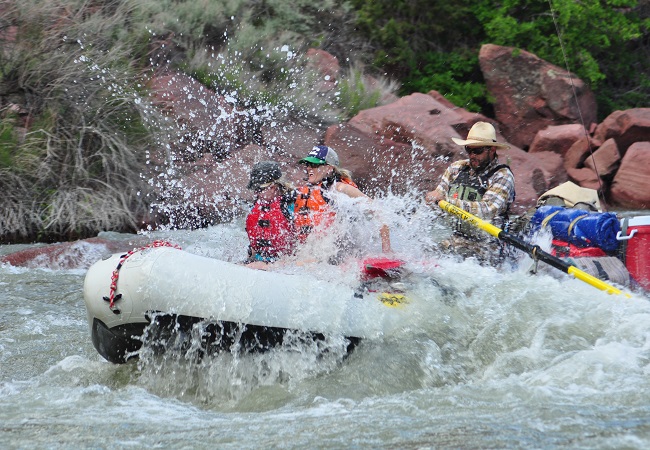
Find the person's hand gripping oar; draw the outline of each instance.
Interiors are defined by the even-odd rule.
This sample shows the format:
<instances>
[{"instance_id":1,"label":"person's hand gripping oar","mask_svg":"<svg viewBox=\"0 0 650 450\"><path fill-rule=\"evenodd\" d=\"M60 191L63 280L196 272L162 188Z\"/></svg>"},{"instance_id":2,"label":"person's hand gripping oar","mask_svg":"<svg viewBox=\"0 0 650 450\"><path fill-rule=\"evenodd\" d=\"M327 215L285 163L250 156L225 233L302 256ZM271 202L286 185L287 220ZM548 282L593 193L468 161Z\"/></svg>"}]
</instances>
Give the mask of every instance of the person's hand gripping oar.
<instances>
[{"instance_id":1,"label":"person's hand gripping oar","mask_svg":"<svg viewBox=\"0 0 650 450\"><path fill-rule=\"evenodd\" d=\"M624 295L631 299L631 295L620 290L595 277L560 259L544 251L537 245L530 244L519 238L510 234L462 209L455 206L444 200L440 200L437 205L443 210L458 217L462 220L519 249L526 252L535 260L540 260L576 278L610 294Z\"/></svg>"}]
</instances>

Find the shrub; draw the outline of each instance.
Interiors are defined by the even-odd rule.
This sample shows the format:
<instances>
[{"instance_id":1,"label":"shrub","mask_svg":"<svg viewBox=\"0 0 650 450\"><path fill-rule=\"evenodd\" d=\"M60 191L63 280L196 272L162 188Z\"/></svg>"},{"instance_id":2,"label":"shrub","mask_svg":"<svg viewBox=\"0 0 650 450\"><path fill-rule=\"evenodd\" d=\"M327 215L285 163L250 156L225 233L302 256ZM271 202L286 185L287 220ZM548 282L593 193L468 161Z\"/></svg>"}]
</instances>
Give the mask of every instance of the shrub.
<instances>
[{"instance_id":1,"label":"shrub","mask_svg":"<svg viewBox=\"0 0 650 450\"><path fill-rule=\"evenodd\" d=\"M342 113L341 119L345 120L353 117L363 110L381 105L384 99L395 95L399 87L397 83L384 77L371 77L366 74L362 64L355 64L345 71L338 84L338 90L337 101Z\"/></svg>"},{"instance_id":2,"label":"shrub","mask_svg":"<svg viewBox=\"0 0 650 450\"><path fill-rule=\"evenodd\" d=\"M358 13L358 26L373 45L373 65L404 81L402 94L418 91L423 92L435 89L459 106L488 113L489 99L485 97L478 85L483 83L475 56L483 43L490 43L524 49L556 65L567 68L591 85L597 96L600 116L604 117L613 110L645 106L649 94L650 70L649 18L647 8L638 7L636 0L589 0L578 2L571 0L508 0L497 3L488 0L447 2L431 2L424 0L351 0Z\"/></svg>"},{"instance_id":3,"label":"shrub","mask_svg":"<svg viewBox=\"0 0 650 450\"><path fill-rule=\"evenodd\" d=\"M487 101L487 91L478 66L478 57L477 52L469 52L458 53L427 52L422 57L422 64L413 70L404 83L404 90L412 92L427 92L431 90L436 90L443 94L449 101L470 111L477 112L484 111L488 108Z\"/></svg>"},{"instance_id":4,"label":"shrub","mask_svg":"<svg viewBox=\"0 0 650 450\"><path fill-rule=\"evenodd\" d=\"M485 39L496 44L523 48L546 60L573 72L590 85L597 95L600 116L605 117L615 109L626 109L645 105L649 94L648 85L650 78L650 59L648 53L647 35L650 30L650 19L638 15L635 9L637 0L589 0L578 2L570 0L553 0L551 9L545 0L530 1L508 0L495 8L493 2L485 1L480 3L477 14L484 26L486 33ZM647 39L644 47L643 35Z\"/></svg>"},{"instance_id":5,"label":"shrub","mask_svg":"<svg viewBox=\"0 0 650 450\"><path fill-rule=\"evenodd\" d=\"M137 218L144 216L146 185L139 175L143 167L145 150L150 146L149 133L143 124L144 104L135 87L136 71L131 62L132 48L123 44L124 26L131 11L125 2L108 2L102 6L77 2L42 2L26 0L10 4L3 18L18 27L18 34L1 42L2 89L0 96L4 99L12 98L24 105L33 122L23 138L7 142L11 127L4 126L3 156L3 170L10 183L6 183L1 234L16 239L58 239L93 235L102 230L136 230Z\"/></svg>"}]
</instances>

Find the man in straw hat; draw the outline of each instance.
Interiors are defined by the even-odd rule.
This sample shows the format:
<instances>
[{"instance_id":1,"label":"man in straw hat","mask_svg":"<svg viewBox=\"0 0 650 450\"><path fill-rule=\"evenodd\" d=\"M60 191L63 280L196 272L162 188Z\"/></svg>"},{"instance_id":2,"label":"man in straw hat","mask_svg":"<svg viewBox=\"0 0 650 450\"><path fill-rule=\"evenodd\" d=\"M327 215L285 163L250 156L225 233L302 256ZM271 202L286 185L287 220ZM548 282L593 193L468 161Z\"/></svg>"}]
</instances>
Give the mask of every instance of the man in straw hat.
<instances>
[{"instance_id":1,"label":"man in straw hat","mask_svg":"<svg viewBox=\"0 0 650 450\"><path fill-rule=\"evenodd\" d=\"M507 165L499 163L497 153L498 148L508 149L508 144L497 142L495 129L492 124L485 122L477 122L471 128L466 139L451 138L458 145L463 146L468 155L468 159L464 159L453 163L447 168L440 183L435 190L428 192L425 196L426 203L433 207L441 200L445 200L454 205L500 227L504 227L508 220L509 209L515 198L515 182L513 173ZM465 256L475 254L477 240L485 240L486 235L460 219L454 218L454 234L450 248ZM466 245L473 241L474 245Z\"/></svg>"}]
</instances>

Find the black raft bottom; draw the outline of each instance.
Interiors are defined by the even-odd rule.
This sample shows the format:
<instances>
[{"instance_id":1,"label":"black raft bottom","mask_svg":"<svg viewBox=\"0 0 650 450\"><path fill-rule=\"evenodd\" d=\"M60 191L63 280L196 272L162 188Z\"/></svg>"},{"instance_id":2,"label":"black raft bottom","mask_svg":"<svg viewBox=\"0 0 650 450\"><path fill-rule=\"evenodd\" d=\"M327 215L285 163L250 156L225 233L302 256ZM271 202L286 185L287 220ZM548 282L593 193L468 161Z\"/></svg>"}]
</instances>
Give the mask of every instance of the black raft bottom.
<instances>
[{"instance_id":1,"label":"black raft bottom","mask_svg":"<svg viewBox=\"0 0 650 450\"><path fill-rule=\"evenodd\" d=\"M287 335L298 336L304 341L324 341L326 336L322 333L300 332L283 328L251 325L222 321L212 321L200 318L152 312L146 316L148 323L142 323L121 325L110 329L99 319L94 319L91 333L93 344L100 355L112 363L125 363L128 359L137 358L137 352L145 343L157 353L163 353L171 348L182 352L193 351L200 357L225 351L236 351L242 353L264 352L274 347L282 345ZM346 336L347 344L346 350L349 354L360 342L360 338Z\"/></svg>"}]
</instances>

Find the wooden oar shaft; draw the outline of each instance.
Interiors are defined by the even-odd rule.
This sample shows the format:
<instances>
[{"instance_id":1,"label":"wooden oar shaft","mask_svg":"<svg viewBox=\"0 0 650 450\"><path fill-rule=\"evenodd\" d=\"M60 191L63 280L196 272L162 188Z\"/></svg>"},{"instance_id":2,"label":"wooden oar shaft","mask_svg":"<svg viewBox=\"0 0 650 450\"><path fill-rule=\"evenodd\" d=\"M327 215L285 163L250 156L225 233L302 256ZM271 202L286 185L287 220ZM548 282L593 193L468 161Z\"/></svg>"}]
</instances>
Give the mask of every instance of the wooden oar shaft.
<instances>
[{"instance_id":1,"label":"wooden oar shaft","mask_svg":"<svg viewBox=\"0 0 650 450\"><path fill-rule=\"evenodd\" d=\"M630 295L579 269L563 260L543 251L539 246L528 243L517 237L509 234L490 223L479 218L464 210L453 205L446 201L441 200L438 204L443 210L458 217L462 220L471 224L487 232L493 236L503 241L508 243L521 250L526 252L534 258L542 261L599 289L609 293L618 295L623 294L629 298Z\"/></svg>"}]
</instances>

